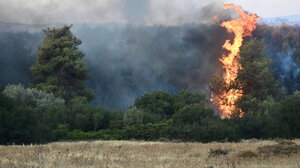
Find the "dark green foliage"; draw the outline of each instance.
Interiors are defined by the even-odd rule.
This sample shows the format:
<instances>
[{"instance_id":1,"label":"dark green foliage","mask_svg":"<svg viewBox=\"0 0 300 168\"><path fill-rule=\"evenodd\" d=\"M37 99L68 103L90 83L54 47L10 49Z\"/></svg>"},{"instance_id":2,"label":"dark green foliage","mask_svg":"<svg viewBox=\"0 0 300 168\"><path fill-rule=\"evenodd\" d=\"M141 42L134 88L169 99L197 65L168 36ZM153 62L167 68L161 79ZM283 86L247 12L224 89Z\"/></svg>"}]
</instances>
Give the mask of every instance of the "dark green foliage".
<instances>
[{"instance_id":1,"label":"dark green foliage","mask_svg":"<svg viewBox=\"0 0 300 168\"><path fill-rule=\"evenodd\" d=\"M42 45L39 48L37 55L37 63L31 67L31 71L33 75L33 85L37 88L45 91L54 93L57 96L63 98L68 101L75 97L80 96L87 97L88 101L93 98L93 94L86 86L86 81L88 78L88 68L86 64L83 60L84 54L78 50L78 47L82 42L72 34L70 26L63 26L65 27L43 30L46 35Z\"/></svg>"},{"instance_id":2,"label":"dark green foliage","mask_svg":"<svg viewBox=\"0 0 300 168\"><path fill-rule=\"evenodd\" d=\"M281 106L281 108L278 114L277 115L279 122L277 122L281 127L285 127L287 132L289 133L288 136L288 137L293 138L300 138L300 94L298 93L295 94L287 97L286 97Z\"/></svg>"},{"instance_id":3,"label":"dark green foliage","mask_svg":"<svg viewBox=\"0 0 300 168\"><path fill-rule=\"evenodd\" d=\"M214 114L213 110L209 109L203 104L196 104L194 105L187 105L174 114L173 118L174 124L178 125L191 124L202 124L203 121L209 120L217 118Z\"/></svg>"},{"instance_id":4,"label":"dark green foliage","mask_svg":"<svg viewBox=\"0 0 300 168\"><path fill-rule=\"evenodd\" d=\"M125 127L127 138L152 140L160 138L164 138L179 139L189 141L189 140L198 141L223 140L229 136L231 140L235 140L234 132L235 132L234 128L229 126L216 116L212 110L205 105L206 100L204 95L200 94L193 94L187 91L182 91L175 95L171 95L163 92L155 92L144 96L137 100L136 104L128 110L124 117L124 122L129 126ZM155 109L165 115L165 121L163 122L158 122L154 116L158 114L152 113ZM172 125L166 125L165 129L159 127L163 123L167 123ZM166 111L170 110L172 109L172 115L167 115ZM160 123L158 125L153 123ZM171 107L169 108L163 108L165 107ZM161 133L161 129L164 133ZM156 130L157 127L159 130Z\"/></svg>"},{"instance_id":5,"label":"dark green foliage","mask_svg":"<svg viewBox=\"0 0 300 168\"><path fill-rule=\"evenodd\" d=\"M272 64L271 59L267 57L265 50L265 44L263 41L251 40L242 46L240 54L241 56L240 62L243 68L243 69L239 71L237 80L236 85L242 89L244 93L243 97L236 104L246 113L250 113L256 115L260 111L259 106L261 102L266 100L272 98L278 101L282 96L282 92L279 86L279 82L275 80L274 73L271 66Z\"/></svg>"},{"instance_id":6,"label":"dark green foliage","mask_svg":"<svg viewBox=\"0 0 300 168\"><path fill-rule=\"evenodd\" d=\"M48 128L43 126L39 122L37 112L33 109L29 107L21 107L15 104L13 100L7 97L0 93L0 144L15 143L21 143L40 142L44 142L52 139Z\"/></svg>"},{"instance_id":7,"label":"dark green foliage","mask_svg":"<svg viewBox=\"0 0 300 168\"><path fill-rule=\"evenodd\" d=\"M270 58L266 56L265 49L265 43L261 41L250 40L243 46L240 53L241 57L240 62L243 68L243 69L239 71L238 78L237 80L243 89L245 95L250 95L260 100L264 100L271 96L277 99L279 93L278 86L279 86L279 82L275 80L273 71L271 66L272 62Z\"/></svg>"},{"instance_id":8,"label":"dark green foliage","mask_svg":"<svg viewBox=\"0 0 300 168\"><path fill-rule=\"evenodd\" d=\"M187 105L192 105L202 103L206 100L205 95L201 94L192 93L188 91L182 91L175 95L175 99L174 104L175 111L177 111L186 106Z\"/></svg>"},{"instance_id":9,"label":"dark green foliage","mask_svg":"<svg viewBox=\"0 0 300 168\"><path fill-rule=\"evenodd\" d=\"M175 95L169 94L164 92L158 91L159 92L155 92L148 94L147 94L136 100L134 106L129 109L129 113L126 117L126 114L125 116L127 120L130 115L132 121L133 120L133 115L136 120L138 116L140 117L139 122L143 124L150 123L155 123L165 121L171 118L176 112L180 110L187 105L192 105L202 103L205 101L205 96L201 94L193 94L187 91L182 91Z\"/></svg>"},{"instance_id":10,"label":"dark green foliage","mask_svg":"<svg viewBox=\"0 0 300 168\"><path fill-rule=\"evenodd\" d=\"M76 130L89 131L97 131L101 129L110 128L112 123L110 122L113 121L120 121L123 119L123 115L121 112L117 111L112 111L99 107L95 107L89 104L88 103L86 98L84 97L76 97L68 102L68 103L64 109L64 114L63 118L65 118L62 123L63 124L67 124L71 130L78 129Z\"/></svg>"},{"instance_id":11,"label":"dark green foliage","mask_svg":"<svg viewBox=\"0 0 300 168\"><path fill-rule=\"evenodd\" d=\"M143 110L148 113L155 115L155 120L157 121L161 121L166 119L174 113L173 103L174 101L174 97L170 94L164 92L158 91L159 92L154 92L150 94L146 94L142 97L136 100L135 104L134 105L139 109Z\"/></svg>"},{"instance_id":12,"label":"dark green foliage","mask_svg":"<svg viewBox=\"0 0 300 168\"><path fill-rule=\"evenodd\" d=\"M225 120L217 119L216 120L212 120L206 121L203 125L201 133L201 139L197 140L200 141L204 142L219 141L238 141L241 137L238 131L237 126Z\"/></svg>"},{"instance_id":13,"label":"dark green foliage","mask_svg":"<svg viewBox=\"0 0 300 168\"><path fill-rule=\"evenodd\" d=\"M124 135L124 131L122 130L105 129L97 131L98 132L86 132L79 130L73 130L71 131L67 128L63 126L60 126L58 129L54 130L54 134L56 138L55 140L57 141L66 140L64 141L69 140L75 141L73 140L121 140L125 139Z\"/></svg>"},{"instance_id":14,"label":"dark green foliage","mask_svg":"<svg viewBox=\"0 0 300 168\"><path fill-rule=\"evenodd\" d=\"M171 132L171 137L174 139L180 139L186 141L199 141L203 142L220 141L237 141L240 137L236 128L223 120L219 119L209 119L211 120L206 120L199 124L196 123L183 125L173 125Z\"/></svg>"},{"instance_id":15,"label":"dark green foliage","mask_svg":"<svg viewBox=\"0 0 300 168\"><path fill-rule=\"evenodd\" d=\"M239 135L244 139L258 138L256 139L262 138L264 129L264 124L262 118L255 116L249 115L247 115L242 118L240 118L232 119L232 123L233 122L236 124Z\"/></svg>"},{"instance_id":16,"label":"dark green foliage","mask_svg":"<svg viewBox=\"0 0 300 168\"><path fill-rule=\"evenodd\" d=\"M172 138L178 138L187 141L200 141L204 142L228 140L233 141L238 139L240 137L236 133L236 128L227 121L226 120L222 120L216 116L212 110L203 104L199 103L201 104L187 105L180 110L176 113L174 115L172 119L174 123L172 129Z\"/></svg>"},{"instance_id":17,"label":"dark green foliage","mask_svg":"<svg viewBox=\"0 0 300 168\"><path fill-rule=\"evenodd\" d=\"M169 133L172 125L171 126L171 121L165 121L167 122L151 124L141 125L134 125L128 126L124 128L125 138L127 139L146 140L157 140L161 138L167 138L169 137Z\"/></svg>"},{"instance_id":18,"label":"dark green foliage","mask_svg":"<svg viewBox=\"0 0 300 168\"><path fill-rule=\"evenodd\" d=\"M268 99L259 103L260 115L253 115L251 112L242 118L222 119L216 116L212 110L206 106L203 98L198 104L193 101L186 101L191 99L181 98L183 92L177 95L171 95L174 101L172 105L179 104L183 106L166 120L162 122L144 122L148 113L135 107L135 111L142 111L126 117L121 112L108 110L90 105L85 97L77 97L69 101L66 105L59 108L46 110L42 113L37 109L27 106L18 106L12 99L0 94L0 136L0 144L17 143L46 142L54 140L95 140L99 139L108 140L114 139L119 140L146 140L173 139L185 141L199 141L203 142L220 141L237 141L241 139L258 138L273 138L277 137L286 138L292 138L299 137L299 113L300 98L299 94L289 96L281 103L277 103L272 99ZM188 98L190 98L192 94L185 92ZM196 102L201 99L196 98Z\"/></svg>"}]
</instances>

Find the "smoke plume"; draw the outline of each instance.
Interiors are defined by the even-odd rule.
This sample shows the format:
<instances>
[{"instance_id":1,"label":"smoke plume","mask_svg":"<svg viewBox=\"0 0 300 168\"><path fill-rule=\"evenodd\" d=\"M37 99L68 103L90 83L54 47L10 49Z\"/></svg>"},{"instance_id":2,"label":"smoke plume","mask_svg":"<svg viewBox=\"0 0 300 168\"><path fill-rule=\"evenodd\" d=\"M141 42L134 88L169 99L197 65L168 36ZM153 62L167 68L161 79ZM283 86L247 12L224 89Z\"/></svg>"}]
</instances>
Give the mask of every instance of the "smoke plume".
<instances>
[{"instance_id":1,"label":"smoke plume","mask_svg":"<svg viewBox=\"0 0 300 168\"><path fill-rule=\"evenodd\" d=\"M204 1L206 0L171 0L99 0L32 0L0 0L0 21L29 24L52 24L61 23L65 24L86 23L131 23L152 25L156 24L171 25L186 23L197 23L207 21L209 14L215 14L217 9L222 6L222 0ZM214 4L207 10L201 10L209 4ZM207 17L203 17L204 14Z\"/></svg>"},{"instance_id":2,"label":"smoke plume","mask_svg":"<svg viewBox=\"0 0 300 168\"><path fill-rule=\"evenodd\" d=\"M0 0L0 88L8 84L15 84L22 83L28 87L31 79L29 69L35 62L35 54L44 37L41 30L50 27L58 27L64 24L74 24L72 32L84 42L79 48L86 54L85 59L90 67L90 79L87 84L96 92L97 97L93 103L114 109L124 109L133 104L135 99L146 93L158 90L174 93L182 89L209 94L208 86L212 75L221 71L221 66L218 60L222 53L222 46L229 35L225 29L219 26L222 21L231 19L235 16L229 11L223 10L222 1L184 0L175 0L171 2L166 0L100 0L96 2L89 0L84 1L78 0L66 0L62 1L56 0L30 0L26 1L16 0ZM300 46L299 37L300 31L299 26L282 26L276 27L261 25L254 34L254 38L263 39L268 43L268 53L272 59L278 78L283 80L284 85L289 93L300 89L299 60Z\"/></svg>"},{"instance_id":3,"label":"smoke plume","mask_svg":"<svg viewBox=\"0 0 300 168\"><path fill-rule=\"evenodd\" d=\"M230 12L223 10L222 1L186 0L175 0L171 2L167 0L100 0L96 2L89 0L85 1L77 0L52 1L42 0L38 1L32 0L25 1L15 0L1 0L0 5L0 20L13 23L1 22L0 27L0 42L4 45L0 46L0 59L3 63L0 72L1 78L0 82L1 86L11 83L23 83L28 86L30 79L29 67L35 62L35 53L43 38L42 28L59 26L70 23L74 24L72 30L84 43L79 47L86 55L86 60L90 68L90 78L88 85L96 92L97 98L93 103L116 109L123 109L133 104L135 99L146 93L158 90L174 93L180 90L185 89L196 92L210 93L208 87L211 76L219 66L218 58L221 54L221 49L227 35L225 30L218 25L220 21L231 17Z\"/></svg>"},{"instance_id":4,"label":"smoke plume","mask_svg":"<svg viewBox=\"0 0 300 168\"><path fill-rule=\"evenodd\" d=\"M167 0L100 0L96 2L89 0L84 1L78 0L66 0L62 1L56 0L30 0L26 1L16 0L0 0L0 88L8 84L19 83L29 86L30 78L29 67L35 63L35 54L44 36L41 30L50 27L58 27L64 24L74 24L72 32L84 42L79 48L86 54L85 58L90 68L90 79L87 84L96 92L97 98L92 103L115 109L124 109L133 104L135 99L146 93L158 90L174 93L182 89L209 94L208 86L212 75L221 69L219 58L222 53L222 46L229 35L225 29L218 25L223 21L234 17L230 11L223 10L222 1L187 0L175 0L171 2ZM255 38L264 39L268 45L268 53L272 59L278 78L282 80L289 93L300 90L300 58L299 26L282 26L276 27L261 25L254 34Z\"/></svg>"}]
</instances>

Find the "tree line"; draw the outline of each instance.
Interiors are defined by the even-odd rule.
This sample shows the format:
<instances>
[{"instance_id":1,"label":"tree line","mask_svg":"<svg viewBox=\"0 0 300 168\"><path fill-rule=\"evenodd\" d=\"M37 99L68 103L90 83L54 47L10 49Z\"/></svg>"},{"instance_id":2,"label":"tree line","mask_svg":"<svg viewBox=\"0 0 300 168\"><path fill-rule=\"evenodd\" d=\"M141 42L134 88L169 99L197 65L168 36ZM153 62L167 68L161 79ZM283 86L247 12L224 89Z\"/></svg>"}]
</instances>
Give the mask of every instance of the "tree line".
<instances>
[{"instance_id":1,"label":"tree line","mask_svg":"<svg viewBox=\"0 0 300 168\"><path fill-rule=\"evenodd\" d=\"M240 52L241 58L240 62L243 67L236 82L231 84L229 88L225 86L221 78L217 77L212 77L211 89L215 92L234 87L240 87L244 89L244 96L237 102L237 106L246 114L241 119L237 111L230 119L221 119L217 113L212 108L207 97L203 94L186 91L181 91L176 94L171 94L159 91L147 94L137 99L133 105L124 112L116 110L109 110L102 107L95 106L89 103L96 95L85 85L88 78L88 67L84 60L84 54L77 48L81 44L80 40L71 33L71 25L62 27L44 30L46 36L38 50L36 64L31 67L32 80L29 88L22 85L7 85L0 94L0 144L43 143L64 140L92 140L96 139L115 140L172 140L208 142L213 141L238 141L242 139L257 138L300 138L300 93L286 94L282 88L281 82L276 79L271 60L267 54L265 42L257 39L247 39Z\"/></svg>"}]
</instances>

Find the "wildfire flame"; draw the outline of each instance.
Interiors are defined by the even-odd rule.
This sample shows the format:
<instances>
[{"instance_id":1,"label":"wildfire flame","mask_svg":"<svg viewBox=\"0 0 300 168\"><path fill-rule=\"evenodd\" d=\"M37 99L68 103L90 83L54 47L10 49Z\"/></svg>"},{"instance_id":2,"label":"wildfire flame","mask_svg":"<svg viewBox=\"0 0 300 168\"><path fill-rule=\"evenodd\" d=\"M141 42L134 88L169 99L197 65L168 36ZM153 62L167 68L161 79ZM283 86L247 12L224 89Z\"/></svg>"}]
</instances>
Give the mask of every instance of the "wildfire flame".
<instances>
[{"instance_id":1,"label":"wildfire flame","mask_svg":"<svg viewBox=\"0 0 300 168\"><path fill-rule=\"evenodd\" d=\"M224 43L223 48L229 51L229 54L224 54L220 60L222 62L224 69L224 73L223 78L227 86L226 85L227 90L220 94L219 95L213 94L211 99L214 104L218 106L219 109L222 113L222 118L229 118L233 113L237 111L240 113L240 117L242 117L243 113L241 109L237 108L235 104L238 99L243 96L243 90L241 89L230 88L230 84L236 81L238 75L238 71L243 68L239 62L240 57L239 52L243 42L243 38L247 36L252 36L252 33L256 28L257 23L259 19L257 14L249 15L243 10L239 7L232 4L225 4L224 7L226 9L231 8L235 9L235 12L240 16L238 19L224 22L220 25L228 30L226 31L234 34L234 40L231 44L230 40L226 40L225 45Z\"/></svg>"}]
</instances>

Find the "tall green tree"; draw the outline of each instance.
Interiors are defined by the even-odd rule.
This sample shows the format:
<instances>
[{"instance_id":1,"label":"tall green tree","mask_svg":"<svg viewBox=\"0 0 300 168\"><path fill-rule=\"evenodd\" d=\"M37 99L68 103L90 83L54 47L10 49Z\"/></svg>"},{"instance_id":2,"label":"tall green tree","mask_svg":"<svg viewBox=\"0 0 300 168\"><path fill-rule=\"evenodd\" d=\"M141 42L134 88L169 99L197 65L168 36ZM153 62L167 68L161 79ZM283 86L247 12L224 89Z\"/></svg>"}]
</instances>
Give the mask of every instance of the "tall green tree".
<instances>
[{"instance_id":1,"label":"tall green tree","mask_svg":"<svg viewBox=\"0 0 300 168\"><path fill-rule=\"evenodd\" d=\"M88 80L88 68L86 63L83 59L84 55L77 47L82 43L81 40L74 36L71 31L71 26L65 26L63 27L44 30L45 36L43 43L39 48L37 55L37 63L31 67L31 71L33 75L33 86L39 89L49 92L53 92L57 96L63 98L67 101L73 99L74 97L81 96L85 97L90 101L94 96L93 92L87 88L86 83L87 78Z\"/></svg>"},{"instance_id":2,"label":"tall green tree","mask_svg":"<svg viewBox=\"0 0 300 168\"><path fill-rule=\"evenodd\" d=\"M274 99L275 100L279 100L282 95L282 91L280 87L279 81L275 80L274 72L271 67L272 63L271 59L267 56L266 51L266 46L264 42L255 40L249 40L241 49L240 55L241 57L240 62L243 68L243 69L239 71L236 85L242 89L244 93L243 97L237 102L238 105L244 112L254 114L256 115L260 111L260 107L263 103L261 102Z\"/></svg>"}]
</instances>

